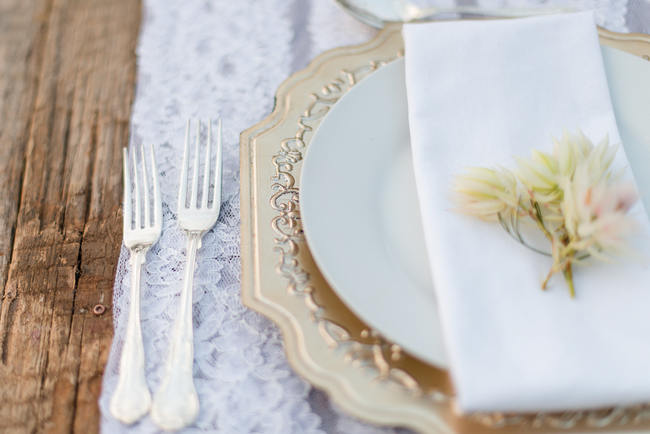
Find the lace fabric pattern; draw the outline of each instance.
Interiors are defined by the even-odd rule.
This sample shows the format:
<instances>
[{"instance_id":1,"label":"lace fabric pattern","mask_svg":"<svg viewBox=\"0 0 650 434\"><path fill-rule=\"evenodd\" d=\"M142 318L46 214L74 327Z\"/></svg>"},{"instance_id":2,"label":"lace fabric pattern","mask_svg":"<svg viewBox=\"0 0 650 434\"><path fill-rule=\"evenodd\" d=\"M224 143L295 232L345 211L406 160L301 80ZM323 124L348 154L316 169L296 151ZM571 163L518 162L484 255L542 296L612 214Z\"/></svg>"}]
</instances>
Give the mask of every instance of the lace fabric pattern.
<instances>
[{"instance_id":1,"label":"lace fabric pattern","mask_svg":"<svg viewBox=\"0 0 650 434\"><path fill-rule=\"evenodd\" d=\"M176 198L186 118L222 118L224 129L222 206L218 224L205 235L199 255L193 295L195 363L194 375L201 406L197 422L182 432L247 433L399 433L407 430L375 427L347 416L330 403L325 394L313 388L293 372L286 359L279 330L270 321L243 306L240 299L239 132L263 119L272 109L274 92L284 79L326 49L367 41L376 31L354 20L330 0L293 0L229 1L190 0L182 2L144 1L144 15L138 47L138 82L131 120L131 145L154 143L163 201L164 224L161 239L148 253L143 272L142 297L142 325L149 389L155 391L161 379L179 299L185 261L185 237L176 225ZM110 416L109 403L118 378L119 361L127 322L129 281L128 251L123 247L115 276L113 307L115 335L105 372L100 400L101 430L105 433L153 433L159 431L148 416L128 427ZM645 22L629 12L627 0L600 1L586 0L569 2L584 8L596 8L599 22L614 31L628 31L628 21ZM476 0L476 4L491 6L562 3L554 0ZM650 18L649 0L632 0L640 11Z\"/></svg>"}]
</instances>

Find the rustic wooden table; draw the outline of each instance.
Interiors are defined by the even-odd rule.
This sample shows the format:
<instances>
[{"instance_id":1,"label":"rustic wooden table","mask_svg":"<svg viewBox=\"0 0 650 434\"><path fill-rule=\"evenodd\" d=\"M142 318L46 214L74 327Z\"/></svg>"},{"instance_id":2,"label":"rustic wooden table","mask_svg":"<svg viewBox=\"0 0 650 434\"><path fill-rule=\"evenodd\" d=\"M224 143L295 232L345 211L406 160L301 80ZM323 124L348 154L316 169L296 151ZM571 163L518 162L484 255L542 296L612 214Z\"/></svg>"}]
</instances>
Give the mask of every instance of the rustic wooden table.
<instances>
[{"instance_id":1,"label":"rustic wooden table","mask_svg":"<svg viewBox=\"0 0 650 434\"><path fill-rule=\"evenodd\" d=\"M134 95L136 67L135 51L141 15L139 0L0 0L0 286L2 293L0 320L0 432L97 432L99 427L98 395L112 337L111 301L114 274L121 242L121 148L128 144L130 111Z\"/></svg>"}]
</instances>

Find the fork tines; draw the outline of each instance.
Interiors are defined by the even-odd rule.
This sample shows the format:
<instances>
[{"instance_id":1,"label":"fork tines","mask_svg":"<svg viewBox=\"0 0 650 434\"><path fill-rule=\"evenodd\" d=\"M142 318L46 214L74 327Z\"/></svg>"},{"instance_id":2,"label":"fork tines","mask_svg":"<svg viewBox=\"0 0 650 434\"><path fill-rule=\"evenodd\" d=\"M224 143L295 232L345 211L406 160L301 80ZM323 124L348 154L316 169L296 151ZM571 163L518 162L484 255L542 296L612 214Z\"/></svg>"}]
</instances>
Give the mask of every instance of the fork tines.
<instances>
[{"instance_id":1,"label":"fork tines","mask_svg":"<svg viewBox=\"0 0 650 434\"><path fill-rule=\"evenodd\" d=\"M201 128L202 124L200 120L196 120L196 135L193 148L193 171L191 183L188 192L188 178L190 155L190 140L191 120L187 120L184 148L182 169L179 188L179 209L185 208L194 209L211 209L220 206L221 194L222 135L222 126L220 117L217 122L217 147L214 157L212 153L212 121L208 120L207 131L207 137L205 147L205 158L200 159ZM203 165L203 180L201 189L199 189L200 167L201 161ZM210 179L214 180L212 194L210 199ZM189 204L186 198L189 192Z\"/></svg>"},{"instance_id":2,"label":"fork tines","mask_svg":"<svg viewBox=\"0 0 650 434\"><path fill-rule=\"evenodd\" d=\"M143 144L139 149L140 158L138 162L135 146L131 148L131 163L133 174L133 182L131 182L131 169L129 165L129 157L127 148L123 148L124 174L123 232L126 240L130 233L148 229L160 231L162 224L162 218L161 199L158 181L153 145L149 146L150 165L151 169L147 168L146 155ZM134 201L132 197L133 190Z\"/></svg>"}]
</instances>

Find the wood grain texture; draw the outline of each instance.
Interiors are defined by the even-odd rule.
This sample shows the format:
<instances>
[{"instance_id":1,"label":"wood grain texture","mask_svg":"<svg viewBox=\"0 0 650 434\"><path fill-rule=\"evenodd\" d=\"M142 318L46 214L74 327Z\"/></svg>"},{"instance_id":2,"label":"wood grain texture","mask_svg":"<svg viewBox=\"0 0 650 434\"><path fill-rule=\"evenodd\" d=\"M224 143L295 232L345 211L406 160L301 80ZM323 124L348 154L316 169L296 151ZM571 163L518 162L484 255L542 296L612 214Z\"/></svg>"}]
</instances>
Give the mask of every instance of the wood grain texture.
<instances>
[{"instance_id":1,"label":"wood grain texture","mask_svg":"<svg viewBox=\"0 0 650 434\"><path fill-rule=\"evenodd\" d=\"M135 51L141 15L140 1L130 0L0 0L0 281L2 293L0 317L0 433L63 432L98 432L99 420L98 400L102 375L112 337L111 301L114 274L121 242L121 148L128 143L130 110L134 95L136 63ZM93 315L92 308L99 303L108 308L103 315Z\"/></svg>"}]
</instances>

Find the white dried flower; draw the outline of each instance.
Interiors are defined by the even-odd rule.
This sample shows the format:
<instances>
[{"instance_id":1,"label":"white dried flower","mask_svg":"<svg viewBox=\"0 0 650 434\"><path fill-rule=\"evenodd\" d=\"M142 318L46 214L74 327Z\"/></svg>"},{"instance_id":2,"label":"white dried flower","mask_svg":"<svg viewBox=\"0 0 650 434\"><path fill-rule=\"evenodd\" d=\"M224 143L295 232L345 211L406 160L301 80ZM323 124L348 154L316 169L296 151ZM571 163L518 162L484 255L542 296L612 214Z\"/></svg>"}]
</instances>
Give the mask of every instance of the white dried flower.
<instances>
[{"instance_id":1,"label":"white dried flower","mask_svg":"<svg viewBox=\"0 0 650 434\"><path fill-rule=\"evenodd\" d=\"M463 213L490 220L495 218L498 214L517 209L519 205L519 197L516 178L508 169L491 169L478 167L468 168L466 174L457 177L454 189L456 193L458 211Z\"/></svg>"},{"instance_id":2,"label":"white dried flower","mask_svg":"<svg viewBox=\"0 0 650 434\"><path fill-rule=\"evenodd\" d=\"M517 158L517 170L514 174L505 169L470 168L467 174L457 177L455 187L459 211L489 220L496 218L515 239L534 250L552 257L553 261L550 272L542 285L544 289L549 279L554 273L562 271L572 296L574 296L572 264L588 257L608 260L612 254L625 251L627 238L636 228L635 220L627 214L630 208L639 199L634 184L618 182L619 176L612 171L612 166L618 147L609 145L607 136L596 146L581 132L571 134L565 131L560 140L554 140L553 154L533 150L531 158ZM525 242L519 230L519 221L522 216L528 216L544 234L551 244L550 254L543 252Z\"/></svg>"},{"instance_id":3,"label":"white dried flower","mask_svg":"<svg viewBox=\"0 0 650 434\"><path fill-rule=\"evenodd\" d=\"M553 154L558 162L558 173L559 177L572 177L576 168L577 162L585 159L591 152L594 147L591 141L580 131L576 134L572 134L565 129L560 140L554 139L554 147ZM607 143L607 137L605 137L604 142Z\"/></svg>"},{"instance_id":4,"label":"white dried flower","mask_svg":"<svg viewBox=\"0 0 650 434\"><path fill-rule=\"evenodd\" d=\"M630 183L616 182L608 171L603 171L601 164L594 164L595 157L590 158L578 165L572 179L566 179L563 183L564 196L562 204L566 230L572 241L573 249L582 250L592 256L606 258L606 253L619 253L625 250L627 238L634 230L636 226L636 221L626 213L638 199L638 194L634 185Z\"/></svg>"},{"instance_id":5,"label":"white dried flower","mask_svg":"<svg viewBox=\"0 0 650 434\"><path fill-rule=\"evenodd\" d=\"M516 159L518 166L517 175L519 179L531 195L534 194L539 202L543 203L550 202L558 199L561 192L558 185L559 179L559 167L557 159L553 156L533 149L531 159L519 158Z\"/></svg>"}]
</instances>

